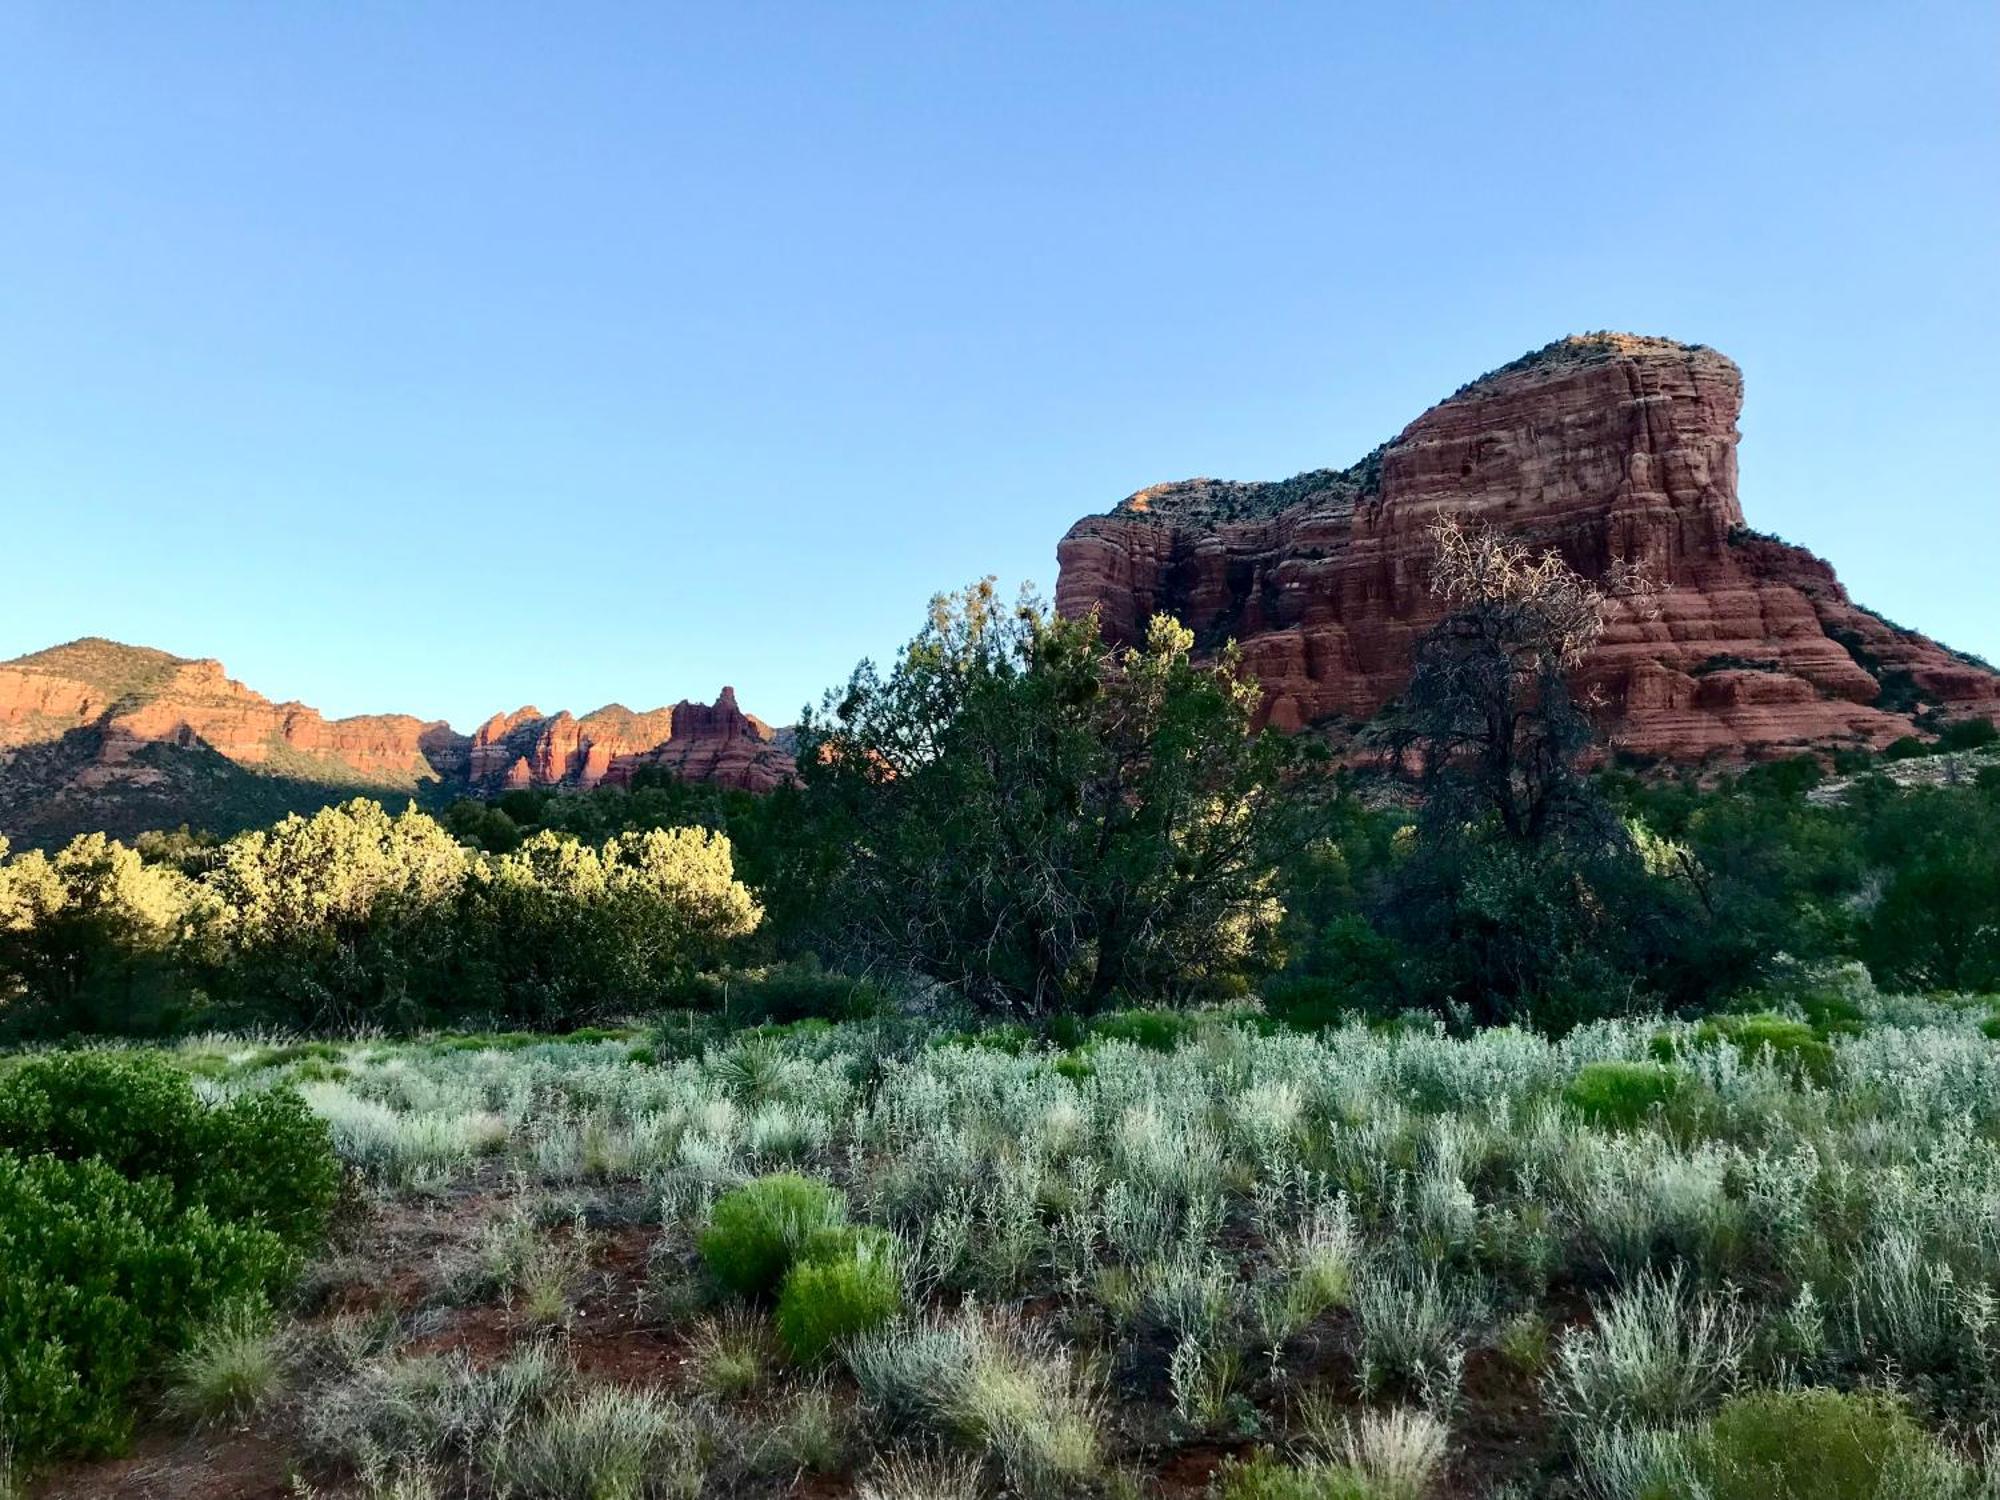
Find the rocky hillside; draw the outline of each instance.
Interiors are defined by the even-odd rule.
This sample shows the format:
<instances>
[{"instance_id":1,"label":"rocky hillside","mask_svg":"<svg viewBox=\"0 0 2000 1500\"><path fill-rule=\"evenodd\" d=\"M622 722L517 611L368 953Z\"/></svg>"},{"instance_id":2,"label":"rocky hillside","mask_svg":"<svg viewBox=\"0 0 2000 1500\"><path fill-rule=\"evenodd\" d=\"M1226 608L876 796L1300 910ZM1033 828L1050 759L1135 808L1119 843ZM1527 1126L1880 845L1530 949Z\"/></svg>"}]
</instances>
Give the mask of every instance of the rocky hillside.
<instances>
[{"instance_id":1,"label":"rocky hillside","mask_svg":"<svg viewBox=\"0 0 2000 1500\"><path fill-rule=\"evenodd\" d=\"M227 676L220 662L88 638L0 663L0 832L19 845L58 841L75 832L98 829L122 835L183 823L227 832L357 792L430 797L531 786L587 787L626 780L643 765L750 790L769 790L791 773L791 757L779 732L740 711L730 688L712 705L686 702L640 714L614 704L579 718L527 708L490 720L469 738L442 721L403 715L371 715L332 720L298 702L275 703Z\"/></svg>"},{"instance_id":2,"label":"rocky hillside","mask_svg":"<svg viewBox=\"0 0 2000 1500\"><path fill-rule=\"evenodd\" d=\"M1881 746L1911 732L1917 713L2000 716L2000 674L1853 604L1827 564L1805 550L1747 529L1738 495L1736 453L1743 381L1735 363L1709 348L1618 333L1565 338L1468 384L1355 466L1259 485L1199 479L1153 487L1075 525L1061 543L1057 607L1072 614L1096 608L1113 639L1131 640L1155 611L1177 615L1210 644L1235 637L1265 689L1268 721L1287 729L1349 726L1374 714L1402 688L1415 641L1440 615L1428 586L1427 525L1444 516L1491 524L1557 548L1576 567L1595 576L1620 559L1640 562L1667 590L1652 618L1621 612L1580 674L1583 687L1600 691L1613 744L1635 755L1681 762L1742 761L1837 745Z\"/></svg>"}]
</instances>

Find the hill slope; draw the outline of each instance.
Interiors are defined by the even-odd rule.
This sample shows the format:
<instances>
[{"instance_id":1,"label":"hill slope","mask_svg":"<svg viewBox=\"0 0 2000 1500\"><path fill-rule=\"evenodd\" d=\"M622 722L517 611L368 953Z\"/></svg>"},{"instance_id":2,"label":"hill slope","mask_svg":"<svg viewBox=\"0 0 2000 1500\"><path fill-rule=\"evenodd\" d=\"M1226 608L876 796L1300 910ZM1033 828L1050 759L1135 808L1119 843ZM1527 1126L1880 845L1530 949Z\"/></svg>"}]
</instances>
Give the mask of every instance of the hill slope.
<instances>
[{"instance_id":1,"label":"hill slope","mask_svg":"<svg viewBox=\"0 0 2000 1500\"><path fill-rule=\"evenodd\" d=\"M791 761L776 731L739 711L728 689L714 706L686 702L640 715L616 706L577 719L566 713L545 717L531 709L489 721L475 736L459 734L443 721L404 715L368 715L331 720L301 702L273 702L226 675L221 663L89 637L0 663L0 831L19 845L58 842L79 831L102 830L122 836L184 822L225 833L357 793L423 799L525 786L591 787L649 765L733 786L764 790L790 775Z\"/></svg>"}]
</instances>

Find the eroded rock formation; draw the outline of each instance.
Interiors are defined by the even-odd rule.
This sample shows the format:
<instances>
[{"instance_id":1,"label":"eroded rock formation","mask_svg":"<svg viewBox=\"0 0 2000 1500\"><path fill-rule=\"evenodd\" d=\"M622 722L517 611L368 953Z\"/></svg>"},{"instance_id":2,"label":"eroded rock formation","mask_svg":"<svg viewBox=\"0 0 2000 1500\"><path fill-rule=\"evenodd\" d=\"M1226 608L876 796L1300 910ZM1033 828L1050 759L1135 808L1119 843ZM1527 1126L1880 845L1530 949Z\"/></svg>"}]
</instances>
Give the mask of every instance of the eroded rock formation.
<instances>
[{"instance_id":1,"label":"eroded rock formation","mask_svg":"<svg viewBox=\"0 0 2000 1500\"><path fill-rule=\"evenodd\" d=\"M685 777L761 792L789 778L793 764L781 734L740 710L728 687L714 705L687 702L641 714L613 704L581 718L526 709L489 720L472 736L408 715L369 715L333 720L298 702L275 703L227 676L221 664L103 640L82 640L0 664L0 830L18 842L46 841L89 828L124 834L185 821L226 830L358 791L386 794L492 793L521 786L587 788L626 781L640 766L660 767Z\"/></svg>"},{"instance_id":2,"label":"eroded rock formation","mask_svg":"<svg viewBox=\"0 0 2000 1500\"><path fill-rule=\"evenodd\" d=\"M639 713L614 703L577 719L566 711L545 717L531 707L491 718L474 733L468 748L467 780L481 792L528 786L568 786L588 789L604 783L623 784L640 768L660 767L684 778L767 792L791 776L794 762L774 729L738 708L733 688L725 687L713 706L683 700L672 707Z\"/></svg>"},{"instance_id":3,"label":"eroded rock formation","mask_svg":"<svg viewBox=\"0 0 2000 1500\"><path fill-rule=\"evenodd\" d=\"M1636 561L1667 589L1652 617L1619 606L1600 645L1579 673L1583 689L1600 694L1611 744L1636 756L1684 762L1752 760L1837 745L1880 746L1913 730L1918 713L2000 716L2000 675L1852 603L1827 564L1804 550L1746 529L1738 496L1736 458L1742 375L1731 360L1706 347L1616 333L1562 339L1466 386L1356 465L1264 485L1195 480L1153 487L1075 525L1060 544L1057 607L1071 614L1097 608L1108 636L1130 642L1155 611L1178 616L1209 646L1234 637L1265 690L1267 720L1280 728L1346 729L1376 713L1402 689L1416 639L1441 616L1428 584L1429 524L1446 517L1493 525L1558 549L1575 568L1599 576L1615 561Z\"/></svg>"}]
</instances>

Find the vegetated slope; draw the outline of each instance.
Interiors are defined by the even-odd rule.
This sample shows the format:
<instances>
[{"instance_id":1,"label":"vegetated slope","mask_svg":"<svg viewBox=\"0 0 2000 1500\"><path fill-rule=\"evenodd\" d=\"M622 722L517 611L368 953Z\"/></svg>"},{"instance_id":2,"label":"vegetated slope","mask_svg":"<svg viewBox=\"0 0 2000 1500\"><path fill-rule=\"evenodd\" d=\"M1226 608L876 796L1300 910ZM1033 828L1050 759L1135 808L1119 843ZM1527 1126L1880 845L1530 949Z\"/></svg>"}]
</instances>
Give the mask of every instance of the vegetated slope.
<instances>
[{"instance_id":1,"label":"vegetated slope","mask_svg":"<svg viewBox=\"0 0 2000 1500\"><path fill-rule=\"evenodd\" d=\"M1579 684L1601 696L1611 744L1634 755L1683 762L1756 760L1838 745L1879 748L1909 733L1920 717L2000 716L2000 674L1853 604L1825 561L1746 527L1736 485L1742 377L1735 363L1708 347L1607 332L1559 340L1465 386L1350 469L1313 471L1273 485L1194 480L1151 487L1074 526L1061 543L1057 606L1070 614L1096 608L1113 639L1134 640L1153 612L1174 614L1210 643L1236 638L1265 690L1268 721L1284 729L1349 725L1374 715L1403 689L1415 642L1443 612L1429 590L1429 526L1443 519L1494 526L1557 549L1574 568L1601 577L1617 562L1638 563L1665 591L1654 614L1619 605Z\"/></svg>"},{"instance_id":2,"label":"vegetated slope","mask_svg":"<svg viewBox=\"0 0 2000 1500\"><path fill-rule=\"evenodd\" d=\"M1880 995L1855 975L1817 978L1799 1015L1605 1022L1555 1042L1507 1028L1455 1039L1421 1028L1342 1027L1301 1035L1250 1013L1107 1015L1063 1050L1011 1030L924 1036L907 1018L723 1032L670 1017L651 1029L264 1046L211 1036L174 1054L233 1093L295 1082L363 1184L289 1323L252 1345L309 1354L271 1362L255 1411L192 1434L195 1363L133 1393L134 1409L168 1414L140 1439L158 1493L189 1494L232 1442L278 1496L296 1472L319 1493L345 1493L364 1472L381 1493L623 1495L641 1472L664 1494L918 1497L1144 1495L1213 1500L1340 1495L1376 1500L1566 1494L1937 1496L1991 1494L1992 1449L1978 1440L2000 1364L1982 1296L2000 1272L1990 1221L2000 1166L2000 1054L1981 1004ZM48 1494L111 1496L131 1470L102 1464L53 1471ZM808 1311L848 1334L831 1345L798 1336Z\"/></svg>"},{"instance_id":3,"label":"vegetated slope","mask_svg":"<svg viewBox=\"0 0 2000 1500\"><path fill-rule=\"evenodd\" d=\"M306 704L272 701L227 676L221 663L89 637L0 663L0 831L19 845L58 842L76 832L100 830L121 836L182 822L226 833L360 793L419 798L529 786L593 786L649 765L728 785L764 790L790 775L791 761L778 731L739 711L728 688L714 706L687 702L641 715L614 705L579 718L527 709L491 720L472 737L457 733L445 721L397 714L328 719Z\"/></svg>"}]
</instances>

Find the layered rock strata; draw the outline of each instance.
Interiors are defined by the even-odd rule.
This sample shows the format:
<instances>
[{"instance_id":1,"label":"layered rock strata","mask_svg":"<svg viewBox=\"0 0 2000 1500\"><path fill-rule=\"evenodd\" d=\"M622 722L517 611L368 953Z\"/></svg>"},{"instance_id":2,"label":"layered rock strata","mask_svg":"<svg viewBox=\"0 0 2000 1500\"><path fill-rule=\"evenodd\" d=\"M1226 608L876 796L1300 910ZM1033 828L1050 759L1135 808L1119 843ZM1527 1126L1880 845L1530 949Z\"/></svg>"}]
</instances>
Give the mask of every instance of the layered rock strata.
<instances>
[{"instance_id":1,"label":"layered rock strata","mask_svg":"<svg viewBox=\"0 0 2000 1500\"><path fill-rule=\"evenodd\" d=\"M1565 338L1465 386L1356 465L1262 485L1197 479L1140 490L1107 514L1079 520L1060 544L1057 608L1072 614L1095 609L1112 640L1133 641L1155 611L1180 617L1207 646L1235 638L1264 689L1267 721L1286 730L1349 728L1377 713L1405 684L1415 642L1442 614L1429 585L1430 525L1444 518L1494 526L1556 549L1576 568L1598 577L1620 562L1638 563L1665 591L1650 614L1615 605L1603 640L1579 672L1580 688L1598 697L1612 746L1644 759L1738 762L1842 745L1881 746L1914 730L1919 714L2000 716L2000 679L1992 669L1854 605L1828 565L1805 550L1746 529L1736 483L1742 380L1736 364L1710 348L1620 333Z\"/></svg>"},{"instance_id":2,"label":"layered rock strata","mask_svg":"<svg viewBox=\"0 0 2000 1500\"><path fill-rule=\"evenodd\" d=\"M0 831L20 842L94 828L123 832L182 821L225 827L356 790L390 793L488 794L518 787L588 788L627 781L641 767L657 767L687 778L756 791L770 790L792 775L793 761L780 732L741 711L730 688L713 705L687 702L641 714L613 705L579 717L526 710L489 720L472 737L411 715L367 715L331 720L301 702L274 702L227 676L220 663L89 638L0 664Z\"/></svg>"}]
</instances>

